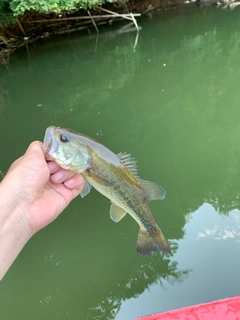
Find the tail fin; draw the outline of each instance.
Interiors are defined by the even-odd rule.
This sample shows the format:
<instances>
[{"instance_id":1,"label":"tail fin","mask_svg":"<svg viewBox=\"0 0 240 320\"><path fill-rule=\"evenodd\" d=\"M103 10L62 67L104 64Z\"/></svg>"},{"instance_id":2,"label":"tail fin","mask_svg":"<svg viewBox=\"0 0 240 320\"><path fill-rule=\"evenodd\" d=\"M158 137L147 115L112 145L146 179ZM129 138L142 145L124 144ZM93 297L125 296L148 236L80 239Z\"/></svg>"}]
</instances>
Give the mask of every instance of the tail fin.
<instances>
[{"instance_id":1,"label":"tail fin","mask_svg":"<svg viewBox=\"0 0 240 320\"><path fill-rule=\"evenodd\" d=\"M171 250L163 234L160 229L156 229L153 233L149 233L140 228L136 245L136 249L138 253L145 256L151 254L149 253L158 252L162 252L167 254L171 254Z\"/></svg>"}]
</instances>

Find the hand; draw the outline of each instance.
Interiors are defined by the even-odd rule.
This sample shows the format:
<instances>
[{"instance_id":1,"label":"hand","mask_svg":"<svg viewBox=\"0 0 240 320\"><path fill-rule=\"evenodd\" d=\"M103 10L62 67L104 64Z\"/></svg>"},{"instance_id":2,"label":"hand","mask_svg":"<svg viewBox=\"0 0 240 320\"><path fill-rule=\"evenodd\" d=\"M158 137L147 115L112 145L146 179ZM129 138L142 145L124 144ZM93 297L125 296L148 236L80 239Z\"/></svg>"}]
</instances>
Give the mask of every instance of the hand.
<instances>
[{"instance_id":1,"label":"hand","mask_svg":"<svg viewBox=\"0 0 240 320\"><path fill-rule=\"evenodd\" d=\"M38 141L31 143L25 154L14 162L0 184L0 246L2 250L0 253L0 262L7 257L2 256L4 252L17 251L16 255L11 262L15 259L17 255L25 244L33 234L53 221L82 190L84 186L84 180L81 175L67 170L62 169L53 161L47 163L42 150L42 143ZM1 263L0 265L0 280L1 278ZM18 246L20 250L15 250ZM14 243L18 240L18 244ZM11 246L14 246L14 251Z\"/></svg>"},{"instance_id":2,"label":"hand","mask_svg":"<svg viewBox=\"0 0 240 320\"><path fill-rule=\"evenodd\" d=\"M24 155L13 163L1 184L6 184L11 191L10 197L16 202L16 205L20 207L24 213L25 218L30 228L30 232L34 233L47 225L57 217L66 207L82 190L84 186L84 180L82 176L70 171L62 169L54 162L46 162L43 154L41 142L35 141L29 147Z\"/></svg>"}]
</instances>

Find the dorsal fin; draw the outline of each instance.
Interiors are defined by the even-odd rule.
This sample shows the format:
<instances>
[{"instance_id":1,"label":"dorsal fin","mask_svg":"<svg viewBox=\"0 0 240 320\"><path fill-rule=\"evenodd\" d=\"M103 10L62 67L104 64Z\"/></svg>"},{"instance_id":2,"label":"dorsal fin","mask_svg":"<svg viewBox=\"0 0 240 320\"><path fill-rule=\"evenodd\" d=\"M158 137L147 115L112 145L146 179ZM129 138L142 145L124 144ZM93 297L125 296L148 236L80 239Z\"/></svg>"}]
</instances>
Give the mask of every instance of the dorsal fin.
<instances>
[{"instance_id":1,"label":"dorsal fin","mask_svg":"<svg viewBox=\"0 0 240 320\"><path fill-rule=\"evenodd\" d=\"M166 192L164 188L163 188L159 185L153 182L141 179L140 180L140 181L144 189L147 194L148 198L148 201L155 200L162 200L165 198L166 194Z\"/></svg>"},{"instance_id":2,"label":"dorsal fin","mask_svg":"<svg viewBox=\"0 0 240 320\"><path fill-rule=\"evenodd\" d=\"M139 178L137 168L136 162L137 163L135 159L131 157L131 154L129 154L126 152L122 153L120 153L117 155L122 164L128 168L135 177Z\"/></svg>"}]
</instances>

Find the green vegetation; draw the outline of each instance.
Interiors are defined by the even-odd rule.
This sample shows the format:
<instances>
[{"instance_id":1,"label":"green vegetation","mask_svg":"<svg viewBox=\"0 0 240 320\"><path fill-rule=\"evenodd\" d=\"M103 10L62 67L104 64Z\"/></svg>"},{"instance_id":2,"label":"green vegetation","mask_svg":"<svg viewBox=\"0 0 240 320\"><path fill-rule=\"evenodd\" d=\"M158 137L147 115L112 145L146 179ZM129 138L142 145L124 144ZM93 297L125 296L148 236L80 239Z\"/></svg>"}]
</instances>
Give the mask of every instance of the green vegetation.
<instances>
[{"instance_id":1,"label":"green vegetation","mask_svg":"<svg viewBox=\"0 0 240 320\"><path fill-rule=\"evenodd\" d=\"M0 27L8 25L16 22L16 17L22 17L29 12L33 12L41 14L58 15L56 16L60 17L64 14L69 13L71 14L81 9L90 9L100 6L106 2L111 3L115 1L113 0L55 0L12 0L0 2Z\"/></svg>"},{"instance_id":2,"label":"green vegetation","mask_svg":"<svg viewBox=\"0 0 240 320\"><path fill-rule=\"evenodd\" d=\"M0 4L0 11L7 8L11 10L14 16L20 16L31 10L40 13L58 13L58 14L63 12L81 9L93 8L97 5L102 5L105 1L97 0L42 0L12 0L8 2L4 2ZM113 2L113 0L109 0L106 2Z\"/></svg>"},{"instance_id":3,"label":"green vegetation","mask_svg":"<svg viewBox=\"0 0 240 320\"><path fill-rule=\"evenodd\" d=\"M36 11L40 13L45 13L51 11L56 12L60 12L64 10L71 10L76 9L75 2L76 1L70 0L65 1L53 0L47 0L49 1L43 0L36 1L34 0L26 0L22 1L16 0L12 0L10 4L10 6L12 10L16 16L24 14L27 11L32 10Z\"/></svg>"},{"instance_id":4,"label":"green vegetation","mask_svg":"<svg viewBox=\"0 0 240 320\"><path fill-rule=\"evenodd\" d=\"M32 10L41 13L60 13L66 11L70 11L83 8L84 9L91 8L97 5L101 5L103 1L95 0L41 0L12 0L10 3L11 10L13 11L14 15L18 16L23 14L30 10ZM107 2L114 2L111 0Z\"/></svg>"},{"instance_id":5,"label":"green vegetation","mask_svg":"<svg viewBox=\"0 0 240 320\"><path fill-rule=\"evenodd\" d=\"M0 2L0 27L2 26L6 26L15 23L16 21L15 17L13 16L13 12L11 11L9 3L5 2Z\"/></svg>"}]
</instances>

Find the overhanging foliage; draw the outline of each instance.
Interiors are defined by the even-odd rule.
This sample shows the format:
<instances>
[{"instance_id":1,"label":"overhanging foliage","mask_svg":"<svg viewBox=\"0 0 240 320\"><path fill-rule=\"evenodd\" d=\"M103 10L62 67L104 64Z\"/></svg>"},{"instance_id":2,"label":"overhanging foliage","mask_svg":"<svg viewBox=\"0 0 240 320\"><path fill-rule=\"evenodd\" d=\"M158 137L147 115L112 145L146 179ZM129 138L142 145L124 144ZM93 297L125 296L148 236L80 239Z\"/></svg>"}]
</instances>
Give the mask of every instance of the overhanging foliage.
<instances>
[{"instance_id":1,"label":"overhanging foliage","mask_svg":"<svg viewBox=\"0 0 240 320\"><path fill-rule=\"evenodd\" d=\"M50 12L60 13L64 11L70 11L83 8L84 9L90 8L95 6L98 5L102 4L102 0L82 0L78 1L74 0L13 0L11 1L10 2L10 7L14 14L14 15L18 16L23 14L28 11L31 10L41 13L52 13ZM111 0L107 2L112 2L112 0Z\"/></svg>"},{"instance_id":2,"label":"overhanging foliage","mask_svg":"<svg viewBox=\"0 0 240 320\"><path fill-rule=\"evenodd\" d=\"M65 12L69 12L71 13L77 10L82 9L94 8L94 7L102 5L104 3L108 2L112 3L115 0L106 0L108 1L100 0L12 0L8 1L0 1L0 26L8 24L14 22L13 17L23 16L25 14L30 11L34 11L41 14L49 14L53 13L61 15L61 13Z\"/></svg>"}]
</instances>

